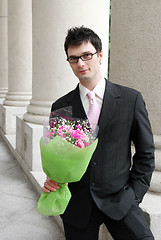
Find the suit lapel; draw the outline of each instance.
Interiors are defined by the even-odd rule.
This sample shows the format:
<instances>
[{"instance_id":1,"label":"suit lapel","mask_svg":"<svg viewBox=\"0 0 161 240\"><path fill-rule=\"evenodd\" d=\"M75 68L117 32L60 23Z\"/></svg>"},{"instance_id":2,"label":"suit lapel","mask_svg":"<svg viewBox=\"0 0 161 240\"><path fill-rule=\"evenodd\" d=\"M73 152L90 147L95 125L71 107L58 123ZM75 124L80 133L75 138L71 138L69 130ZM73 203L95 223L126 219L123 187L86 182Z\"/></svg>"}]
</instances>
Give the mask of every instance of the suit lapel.
<instances>
[{"instance_id":1,"label":"suit lapel","mask_svg":"<svg viewBox=\"0 0 161 240\"><path fill-rule=\"evenodd\" d=\"M73 105L73 117L79 118L82 119L87 119L87 117L85 111L83 107L82 102L80 98L79 90L79 86L78 84L76 88L73 92L72 107Z\"/></svg>"},{"instance_id":2,"label":"suit lapel","mask_svg":"<svg viewBox=\"0 0 161 240\"><path fill-rule=\"evenodd\" d=\"M120 96L117 90L115 85L112 83L106 80L106 84L104 96L103 101L102 107L98 124L99 126L99 133L103 130L106 125L109 124L112 119L113 116L116 110L116 102L119 97L120 99Z\"/></svg>"}]
</instances>

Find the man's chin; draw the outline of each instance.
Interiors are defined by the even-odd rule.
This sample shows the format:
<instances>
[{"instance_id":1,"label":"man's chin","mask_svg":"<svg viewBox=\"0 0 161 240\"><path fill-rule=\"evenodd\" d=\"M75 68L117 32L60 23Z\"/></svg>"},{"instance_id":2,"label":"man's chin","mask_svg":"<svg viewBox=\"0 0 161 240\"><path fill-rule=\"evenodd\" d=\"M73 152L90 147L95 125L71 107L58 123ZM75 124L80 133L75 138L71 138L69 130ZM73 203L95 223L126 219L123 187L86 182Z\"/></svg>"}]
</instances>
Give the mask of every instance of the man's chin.
<instances>
[{"instance_id":1,"label":"man's chin","mask_svg":"<svg viewBox=\"0 0 161 240\"><path fill-rule=\"evenodd\" d=\"M91 79L90 75L88 74L83 74L85 75L80 75L79 78L80 81L87 81Z\"/></svg>"},{"instance_id":2,"label":"man's chin","mask_svg":"<svg viewBox=\"0 0 161 240\"><path fill-rule=\"evenodd\" d=\"M86 76L79 78L79 80L81 83L89 81L91 79L88 77L84 77Z\"/></svg>"}]
</instances>

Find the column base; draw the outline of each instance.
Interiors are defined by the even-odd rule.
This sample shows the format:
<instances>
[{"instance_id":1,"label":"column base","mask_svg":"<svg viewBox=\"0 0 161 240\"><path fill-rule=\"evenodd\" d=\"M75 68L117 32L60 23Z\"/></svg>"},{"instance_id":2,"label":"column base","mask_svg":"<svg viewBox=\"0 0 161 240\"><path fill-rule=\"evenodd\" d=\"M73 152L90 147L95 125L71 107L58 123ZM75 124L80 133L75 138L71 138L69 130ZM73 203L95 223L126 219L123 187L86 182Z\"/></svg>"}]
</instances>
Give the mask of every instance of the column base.
<instances>
[{"instance_id":1,"label":"column base","mask_svg":"<svg viewBox=\"0 0 161 240\"><path fill-rule=\"evenodd\" d=\"M8 91L8 88L0 88L0 102L1 104L1 100L2 98L4 102L5 98L5 97Z\"/></svg>"},{"instance_id":2,"label":"column base","mask_svg":"<svg viewBox=\"0 0 161 240\"><path fill-rule=\"evenodd\" d=\"M16 122L16 149L18 153L26 163L28 167L31 171L42 171L41 157L40 152L40 144L39 146L40 139L43 135L43 126L41 125L33 124L25 122L22 117L17 117Z\"/></svg>"},{"instance_id":3,"label":"column base","mask_svg":"<svg viewBox=\"0 0 161 240\"><path fill-rule=\"evenodd\" d=\"M30 122L30 123L42 125L43 123L49 119L49 113L47 116L43 115L39 115L26 112L23 117L23 118L26 122Z\"/></svg>"},{"instance_id":4,"label":"column base","mask_svg":"<svg viewBox=\"0 0 161 240\"><path fill-rule=\"evenodd\" d=\"M52 102L48 101L41 101L31 99L30 103L27 108L27 112L24 114L23 119L27 122L31 123L38 124L42 125L44 122L45 120L46 122L49 118Z\"/></svg>"},{"instance_id":5,"label":"column base","mask_svg":"<svg viewBox=\"0 0 161 240\"><path fill-rule=\"evenodd\" d=\"M5 99L6 98L0 97L0 104L4 104L3 103Z\"/></svg>"},{"instance_id":6,"label":"column base","mask_svg":"<svg viewBox=\"0 0 161 240\"><path fill-rule=\"evenodd\" d=\"M16 116L23 116L23 115L26 111L26 107L20 107L8 106L0 105L0 126L4 133L4 134L9 135L11 135L16 133Z\"/></svg>"},{"instance_id":7,"label":"column base","mask_svg":"<svg viewBox=\"0 0 161 240\"><path fill-rule=\"evenodd\" d=\"M23 107L27 107L29 105L31 98L32 94L28 92L8 92L5 96L4 105L7 106L12 106Z\"/></svg>"}]
</instances>

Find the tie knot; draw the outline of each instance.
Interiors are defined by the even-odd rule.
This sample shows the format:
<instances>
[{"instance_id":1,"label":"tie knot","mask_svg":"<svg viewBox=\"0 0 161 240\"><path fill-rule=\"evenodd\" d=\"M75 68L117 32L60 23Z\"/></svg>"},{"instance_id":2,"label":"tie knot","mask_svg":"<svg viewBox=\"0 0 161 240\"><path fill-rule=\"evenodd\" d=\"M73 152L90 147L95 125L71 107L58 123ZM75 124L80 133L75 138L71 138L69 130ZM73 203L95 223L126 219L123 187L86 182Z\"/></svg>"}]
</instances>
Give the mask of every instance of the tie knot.
<instances>
[{"instance_id":1,"label":"tie knot","mask_svg":"<svg viewBox=\"0 0 161 240\"><path fill-rule=\"evenodd\" d=\"M89 96L90 100L96 99L95 98L95 93L93 91L89 91L87 95Z\"/></svg>"}]
</instances>

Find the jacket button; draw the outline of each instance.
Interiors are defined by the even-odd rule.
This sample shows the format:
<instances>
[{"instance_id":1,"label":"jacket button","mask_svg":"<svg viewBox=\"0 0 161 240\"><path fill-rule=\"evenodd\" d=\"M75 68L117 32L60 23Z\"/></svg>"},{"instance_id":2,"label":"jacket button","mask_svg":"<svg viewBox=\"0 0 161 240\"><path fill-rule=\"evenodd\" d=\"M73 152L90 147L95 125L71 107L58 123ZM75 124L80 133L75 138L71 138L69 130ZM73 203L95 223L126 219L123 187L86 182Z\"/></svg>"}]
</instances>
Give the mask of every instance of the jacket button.
<instances>
[{"instance_id":1,"label":"jacket button","mask_svg":"<svg viewBox=\"0 0 161 240\"><path fill-rule=\"evenodd\" d=\"M96 166L96 162L93 162L92 165L92 167Z\"/></svg>"}]
</instances>

